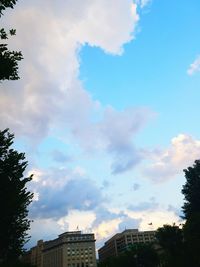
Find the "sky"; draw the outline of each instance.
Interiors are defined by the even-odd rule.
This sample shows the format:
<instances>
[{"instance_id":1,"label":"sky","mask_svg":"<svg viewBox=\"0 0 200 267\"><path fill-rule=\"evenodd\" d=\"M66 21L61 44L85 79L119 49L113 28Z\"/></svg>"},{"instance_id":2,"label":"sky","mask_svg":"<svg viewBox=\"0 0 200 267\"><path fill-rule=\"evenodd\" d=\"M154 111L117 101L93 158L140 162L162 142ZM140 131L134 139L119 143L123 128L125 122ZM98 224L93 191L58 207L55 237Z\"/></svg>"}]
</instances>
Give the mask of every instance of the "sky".
<instances>
[{"instance_id":1,"label":"sky","mask_svg":"<svg viewBox=\"0 0 200 267\"><path fill-rule=\"evenodd\" d=\"M22 51L24 59L19 64L19 81L3 81L0 85L0 121L1 129L9 128L15 135L14 147L21 152L25 152L29 164L25 175L34 174L33 180L28 184L28 189L34 192L34 199L29 208L29 217L33 220L30 231L31 238L26 247L31 247L40 239L47 240L55 238L64 231L80 230L95 233L98 249L110 236L127 228L138 228L142 230L153 230L165 224L182 223L181 210L184 201L181 192L185 179L183 170L200 158L200 126L198 122L200 91L200 18L199 14L200 4L199 0L184 1L132 0L50 0L36 1L19 0L14 9L6 10L0 22L5 29L16 28L16 36L9 39L9 49Z\"/></svg>"}]
</instances>

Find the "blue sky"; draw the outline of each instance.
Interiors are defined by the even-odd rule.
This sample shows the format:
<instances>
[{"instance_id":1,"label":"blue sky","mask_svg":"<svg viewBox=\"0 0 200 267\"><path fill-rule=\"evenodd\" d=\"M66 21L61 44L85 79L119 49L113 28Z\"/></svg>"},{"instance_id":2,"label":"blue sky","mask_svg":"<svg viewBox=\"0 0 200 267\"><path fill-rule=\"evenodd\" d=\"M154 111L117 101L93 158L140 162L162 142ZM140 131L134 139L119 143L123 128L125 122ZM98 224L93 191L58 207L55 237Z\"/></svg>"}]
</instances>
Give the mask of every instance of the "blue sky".
<instances>
[{"instance_id":1,"label":"blue sky","mask_svg":"<svg viewBox=\"0 0 200 267\"><path fill-rule=\"evenodd\" d=\"M0 92L0 121L3 128L9 127L11 132L15 133L15 148L25 152L29 163L27 174L33 173L34 177L29 187L36 195L30 207L30 216L33 221L30 233L32 237L28 246L35 244L36 240L53 238L64 231L76 229L77 225L84 231L93 231L96 235L98 247L111 235L126 228L155 229L165 223L179 223L183 198L181 188L185 181L182 170L193 164L194 160L200 157L200 127L198 123L199 105L200 66L199 1L167 1L95 0L79 1L49 0L29 2L20 0L14 10L6 11L2 21L6 29L14 26L17 30L17 36L9 41L9 47L23 51L24 58L20 65L20 81L3 81ZM149 221L154 226L148 226Z\"/></svg>"}]
</instances>

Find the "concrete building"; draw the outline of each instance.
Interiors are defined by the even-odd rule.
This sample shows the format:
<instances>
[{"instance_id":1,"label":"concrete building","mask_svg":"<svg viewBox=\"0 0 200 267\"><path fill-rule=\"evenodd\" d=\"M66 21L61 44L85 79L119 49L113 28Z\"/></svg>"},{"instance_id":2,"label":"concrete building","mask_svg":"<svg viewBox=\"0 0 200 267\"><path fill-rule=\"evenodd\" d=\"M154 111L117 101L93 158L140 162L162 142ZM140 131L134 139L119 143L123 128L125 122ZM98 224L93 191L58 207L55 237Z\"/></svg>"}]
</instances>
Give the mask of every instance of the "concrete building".
<instances>
[{"instance_id":1,"label":"concrete building","mask_svg":"<svg viewBox=\"0 0 200 267\"><path fill-rule=\"evenodd\" d=\"M143 243L150 243L154 241L155 239L155 231L138 231L138 229L128 229L120 233L118 233L111 238L107 241L105 242L104 246L98 250L99 258L100 263L110 257L114 257L119 255L121 253L128 249L128 248L134 244Z\"/></svg>"},{"instance_id":2,"label":"concrete building","mask_svg":"<svg viewBox=\"0 0 200 267\"><path fill-rule=\"evenodd\" d=\"M43 254L42 256L44 244L43 240L40 240L37 242L37 246L33 247L31 250L31 263L33 266L42 267L43 267Z\"/></svg>"},{"instance_id":3,"label":"concrete building","mask_svg":"<svg viewBox=\"0 0 200 267\"><path fill-rule=\"evenodd\" d=\"M84 234L80 231L73 231L71 232L66 232L60 235L56 239L49 241L43 242L42 240L38 241L37 246L31 249L29 253L31 252L30 259L30 263L35 265L38 267L97 267L96 261L95 244L95 239L94 234Z\"/></svg>"}]
</instances>

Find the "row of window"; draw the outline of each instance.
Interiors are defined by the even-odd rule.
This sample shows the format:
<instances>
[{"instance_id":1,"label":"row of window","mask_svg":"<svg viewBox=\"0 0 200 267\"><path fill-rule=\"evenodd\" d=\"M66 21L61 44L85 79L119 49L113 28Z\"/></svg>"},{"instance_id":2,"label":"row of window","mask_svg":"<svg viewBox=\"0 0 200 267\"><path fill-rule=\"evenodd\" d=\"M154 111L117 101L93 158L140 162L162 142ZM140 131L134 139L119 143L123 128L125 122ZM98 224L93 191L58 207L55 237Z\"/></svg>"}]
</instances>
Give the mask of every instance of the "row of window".
<instances>
[{"instance_id":1,"label":"row of window","mask_svg":"<svg viewBox=\"0 0 200 267\"><path fill-rule=\"evenodd\" d=\"M87 252L89 251L82 252L78 251L69 251L68 250L67 255L75 256L73 255L83 255L87 256L88 254L91 255L93 254L92 251Z\"/></svg>"},{"instance_id":2,"label":"row of window","mask_svg":"<svg viewBox=\"0 0 200 267\"><path fill-rule=\"evenodd\" d=\"M81 257L77 257L75 258L68 258L68 261L78 261L83 260L83 258L84 257L79 258ZM84 259L85 262L88 262L89 260L92 261L93 259L93 257L88 258L88 257Z\"/></svg>"},{"instance_id":3,"label":"row of window","mask_svg":"<svg viewBox=\"0 0 200 267\"><path fill-rule=\"evenodd\" d=\"M67 250L70 251L70 250L73 251L77 251L82 250L80 251L86 250L84 251L92 250L92 247L82 248L77 248L67 247Z\"/></svg>"},{"instance_id":4,"label":"row of window","mask_svg":"<svg viewBox=\"0 0 200 267\"><path fill-rule=\"evenodd\" d=\"M95 238L92 236L80 236L78 237L66 237L65 240L70 241L75 241L80 240L78 241L85 240L92 240Z\"/></svg>"},{"instance_id":5,"label":"row of window","mask_svg":"<svg viewBox=\"0 0 200 267\"><path fill-rule=\"evenodd\" d=\"M132 238L143 237L147 237L154 238L155 235L151 234L150 235L146 234L141 235L143 234L139 234L137 235L132 235ZM131 238L131 235L127 235L126 238Z\"/></svg>"},{"instance_id":6,"label":"row of window","mask_svg":"<svg viewBox=\"0 0 200 267\"><path fill-rule=\"evenodd\" d=\"M89 263L85 263L81 262L83 263L72 263L72 264L70 263L66 266L70 267L93 267L94 266L93 263L87 264Z\"/></svg>"},{"instance_id":7,"label":"row of window","mask_svg":"<svg viewBox=\"0 0 200 267\"><path fill-rule=\"evenodd\" d=\"M154 235L153 237L147 236L139 236L135 237L136 236L132 237L132 240L139 240L137 239L142 240L153 240L154 239ZM131 237L128 237L126 238L128 242L129 241L131 240Z\"/></svg>"}]
</instances>

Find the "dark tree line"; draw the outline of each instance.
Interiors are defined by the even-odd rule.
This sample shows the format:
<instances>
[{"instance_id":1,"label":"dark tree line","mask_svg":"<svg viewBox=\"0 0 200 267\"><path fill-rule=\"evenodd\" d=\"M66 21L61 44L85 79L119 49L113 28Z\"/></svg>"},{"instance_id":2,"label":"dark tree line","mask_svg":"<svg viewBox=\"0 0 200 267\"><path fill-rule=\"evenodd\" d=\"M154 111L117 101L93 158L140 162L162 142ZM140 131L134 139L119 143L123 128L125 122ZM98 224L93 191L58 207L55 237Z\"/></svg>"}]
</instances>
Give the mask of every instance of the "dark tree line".
<instances>
[{"instance_id":1,"label":"dark tree line","mask_svg":"<svg viewBox=\"0 0 200 267\"><path fill-rule=\"evenodd\" d=\"M159 260L158 255L154 248L153 248L152 244L136 244L131 246L130 246L128 250L118 256L119 257L114 257L110 258L104 262L97 265L100 267L140 267L138 266L153 267L158 266Z\"/></svg>"},{"instance_id":2,"label":"dark tree line","mask_svg":"<svg viewBox=\"0 0 200 267\"><path fill-rule=\"evenodd\" d=\"M0 222L0 263L5 264L11 263L16 261L23 252L23 247L26 242L29 238L26 231L30 228L30 221L27 217L28 213L28 206L32 200L33 194L27 190L26 184L32 179L32 176L28 177L24 177L24 172L28 164L25 160L25 154L18 152L14 149L12 147L14 136L13 134L9 133L8 129L4 129L6 130L0 131L0 209L1 213Z\"/></svg>"},{"instance_id":3,"label":"dark tree line","mask_svg":"<svg viewBox=\"0 0 200 267\"><path fill-rule=\"evenodd\" d=\"M186 246L189 256L191 260L191 266L200 266L200 160L196 160L193 166L188 168L184 170L186 181L185 185L183 186L182 193L184 194L185 200L183 207L184 217L186 220L186 222L183 229Z\"/></svg>"}]
</instances>

